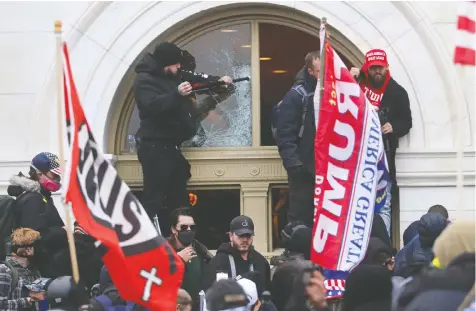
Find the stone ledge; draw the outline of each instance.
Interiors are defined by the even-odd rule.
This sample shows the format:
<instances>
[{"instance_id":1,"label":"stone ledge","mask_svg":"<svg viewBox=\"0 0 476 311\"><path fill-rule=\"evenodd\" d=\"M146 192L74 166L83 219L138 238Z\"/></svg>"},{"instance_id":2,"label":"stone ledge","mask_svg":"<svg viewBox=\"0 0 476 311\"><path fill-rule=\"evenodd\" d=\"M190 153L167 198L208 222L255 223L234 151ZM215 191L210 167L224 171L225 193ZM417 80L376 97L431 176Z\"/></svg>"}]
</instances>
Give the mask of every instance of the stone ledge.
<instances>
[{"instance_id":1,"label":"stone ledge","mask_svg":"<svg viewBox=\"0 0 476 311\"><path fill-rule=\"evenodd\" d=\"M222 148L209 148L198 151L184 149L184 153L192 165L192 177L190 181L190 186L203 185L240 185L244 183L262 182L272 184L287 184L287 176L276 148L270 147L265 147L260 149L248 148L237 148L233 150ZM456 186L456 152L442 150L429 152L417 151L403 152L397 155L398 179L401 187ZM142 183L142 170L136 155L107 155L106 156L116 167L121 177L132 187L140 187ZM6 186L11 175L21 170L25 172L29 165L29 161L5 161L0 161L0 186ZM475 186L475 151L465 151L464 156L464 185L469 186Z\"/></svg>"},{"instance_id":2,"label":"stone ledge","mask_svg":"<svg viewBox=\"0 0 476 311\"><path fill-rule=\"evenodd\" d=\"M270 148L257 150L250 148L238 148L232 151L224 149L218 150L211 149L192 152L184 150L184 154L189 160L192 166L191 170L192 174L190 185L233 185L252 182L287 183L287 175L277 151ZM397 155L397 167L401 168L397 174L400 187L445 186L456 186L456 173L455 152L409 152ZM135 155L118 155L117 168L119 173L132 186L140 186L142 182L142 169ZM466 152L464 160L464 185L469 186L474 186L475 173L474 168L474 152Z\"/></svg>"}]
</instances>

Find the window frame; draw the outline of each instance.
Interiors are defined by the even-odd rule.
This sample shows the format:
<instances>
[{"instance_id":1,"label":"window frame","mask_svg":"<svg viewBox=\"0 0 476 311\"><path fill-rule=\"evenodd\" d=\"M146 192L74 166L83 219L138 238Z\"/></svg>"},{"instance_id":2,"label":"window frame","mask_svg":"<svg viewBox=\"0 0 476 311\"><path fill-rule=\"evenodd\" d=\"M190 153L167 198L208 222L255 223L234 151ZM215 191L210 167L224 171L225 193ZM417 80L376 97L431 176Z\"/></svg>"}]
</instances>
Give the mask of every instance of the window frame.
<instances>
[{"instance_id":1,"label":"window frame","mask_svg":"<svg viewBox=\"0 0 476 311\"><path fill-rule=\"evenodd\" d=\"M182 148L186 153L199 153L213 150L218 151L240 150L247 151L258 149L262 150L277 151L276 146L261 146L261 111L259 43L259 24L264 23L280 25L293 28L307 33L319 39L319 19L303 12L293 11L293 15L289 14L290 9L271 6L262 5L260 6L238 7L226 10L215 9L216 14L208 11L195 17L193 21L184 20L167 30L155 40L145 49L143 53L151 51L157 42L164 41L170 41L181 47L209 32L236 25L249 23L251 27L251 82L252 146L224 147L200 147ZM111 126L115 134L108 142L108 149L114 150L114 154L128 155L126 148L126 139L129 124L135 104L132 88L129 86L129 91L125 94L122 106L116 114L112 116ZM332 26L328 25L327 30L330 36L329 40L335 49L340 52L353 63L359 66L362 65L363 54L351 41L335 30ZM135 76L133 72L126 82L131 85ZM141 57L139 56L134 63Z\"/></svg>"}]
</instances>

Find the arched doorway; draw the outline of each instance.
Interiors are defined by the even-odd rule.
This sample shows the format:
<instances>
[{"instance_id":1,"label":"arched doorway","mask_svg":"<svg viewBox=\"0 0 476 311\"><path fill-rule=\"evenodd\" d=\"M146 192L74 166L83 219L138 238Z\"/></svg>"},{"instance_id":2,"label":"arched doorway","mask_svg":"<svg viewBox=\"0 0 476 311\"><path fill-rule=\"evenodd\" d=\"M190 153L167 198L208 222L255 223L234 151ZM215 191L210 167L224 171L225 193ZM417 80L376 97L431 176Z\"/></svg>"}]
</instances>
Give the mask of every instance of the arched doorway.
<instances>
[{"instance_id":1,"label":"arched doorway","mask_svg":"<svg viewBox=\"0 0 476 311\"><path fill-rule=\"evenodd\" d=\"M260 4L247 7L228 6L201 13L176 25L161 35L145 49L144 53L152 50L156 43L162 41L172 41L196 57L197 71L215 75L250 76L252 81L239 84L234 95L219 105L202 123L206 135L199 138L199 144L186 143L183 149L192 166L192 177L189 188L198 194L199 202L196 208L196 220L199 228L203 228L198 237L204 244L213 249L224 239L230 219L242 213L253 218L257 225L255 241L257 248L264 252L270 252L279 247L276 234L285 221L286 174L269 131L269 116L272 106L281 100L293 83L296 74L303 65L306 53L319 48L318 32L319 20L309 15L281 7ZM129 137L136 132L139 122L131 89L134 74L131 70L121 83L119 91L124 96L116 96L116 109L111 120L111 139L108 145L118 157L117 168L120 174L136 192L139 198L142 181L142 172ZM359 66L363 56L355 46L330 26L331 42L348 66Z\"/></svg>"}]
</instances>

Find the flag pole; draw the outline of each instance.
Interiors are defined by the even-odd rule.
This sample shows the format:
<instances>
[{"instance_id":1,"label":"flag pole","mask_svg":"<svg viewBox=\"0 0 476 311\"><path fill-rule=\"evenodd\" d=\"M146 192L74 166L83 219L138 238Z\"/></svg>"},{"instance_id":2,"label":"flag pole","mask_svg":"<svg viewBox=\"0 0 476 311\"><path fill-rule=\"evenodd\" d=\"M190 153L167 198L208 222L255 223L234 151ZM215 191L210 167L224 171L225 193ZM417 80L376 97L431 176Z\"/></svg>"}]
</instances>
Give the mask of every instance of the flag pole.
<instances>
[{"instance_id":1,"label":"flag pole","mask_svg":"<svg viewBox=\"0 0 476 311\"><path fill-rule=\"evenodd\" d=\"M321 20L320 31L320 51L321 57L319 78L320 82L319 88L320 96L320 100L319 107L322 107L322 103L324 92L324 87L325 67L326 47L326 43L328 39L328 35L326 32L327 18L322 16Z\"/></svg>"},{"instance_id":2,"label":"flag pole","mask_svg":"<svg viewBox=\"0 0 476 311\"><path fill-rule=\"evenodd\" d=\"M57 121L58 129L59 157L60 165L62 172L65 172L64 141L63 127L64 119L63 111L64 105L63 63L62 40L62 23L58 19L54 24L54 30L56 41L56 74L57 106ZM71 225L71 210L68 204L65 203L64 197L62 194L61 203L65 211L65 217L66 229L70 253L73 278L77 284L79 281L79 272L74 239L73 228Z\"/></svg>"}]
</instances>

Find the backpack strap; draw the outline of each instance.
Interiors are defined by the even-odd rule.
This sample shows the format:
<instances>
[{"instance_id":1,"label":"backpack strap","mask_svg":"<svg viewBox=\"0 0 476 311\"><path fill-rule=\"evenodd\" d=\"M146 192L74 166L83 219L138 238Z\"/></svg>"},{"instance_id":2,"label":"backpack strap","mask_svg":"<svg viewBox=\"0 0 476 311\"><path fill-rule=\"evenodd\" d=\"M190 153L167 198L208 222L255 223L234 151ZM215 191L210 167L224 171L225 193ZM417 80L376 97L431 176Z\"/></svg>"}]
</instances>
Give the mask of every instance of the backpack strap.
<instances>
[{"instance_id":1,"label":"backpack strap","mask_svg":"<svg viewBox=\"0 0 476 311\"><path fill-rule=\"evenodd\" d=\"M104 308L104 310L107 310L113 306L113 303L111 299L106 295L101 295L94 298L94 299L101 304Z\"/></svg>"},{"instance_id":2,"label":"backpack strap","mask_svg":"<svg viewBox=\"0 0 476 311\"><path fill-rule=\"evenodd\" d=\"M11 270L12 278L11 283L11 287L10 291L12 291L17 287L18 283L18 271L12 264L7 261L1 262L4 264Z\"/></svg>"},{"instance_id":3,"label":"backpack strap","mask_svg":"<svg viewBox=\"0 0 476 311\"><path fill-rule=\"evenodd\" d=\"M308 105L309 101L308 98L313 96L315 92L307 92L303 85L301 84L292 88L294 90L299 94L301 95L302 99L302 108L301 121L301 125L300 130L298 136L300 138L302 138L304 130L304 125L306 114L308 109Z\"/></svg>"},{"instance_id":4,"label":"backpack strap","mask_svg":"<svg viewBox=\"0 0 476 311\"><path fill-rule=\"evenodd\" d=\"M230 264L231 272L232 279L235 279L237 276L236 266L235 261L232 255L230 253L228 256ZM254 265L251 263L249 267L249 271L254 271Z\"/></svg>"},{"instance_id":5,"label":"backpack strap","mask_svg":"<svg viewBox=\"0 0 476 311\"><path fill-rule=\"evenodd\" d=\"M230 264L231 271L231 275L232 279L235 279L236 277L236 267L235 262L233 256L229 254L228 256Z\"/></svg>"}]
</instances>

